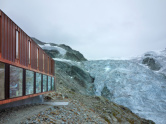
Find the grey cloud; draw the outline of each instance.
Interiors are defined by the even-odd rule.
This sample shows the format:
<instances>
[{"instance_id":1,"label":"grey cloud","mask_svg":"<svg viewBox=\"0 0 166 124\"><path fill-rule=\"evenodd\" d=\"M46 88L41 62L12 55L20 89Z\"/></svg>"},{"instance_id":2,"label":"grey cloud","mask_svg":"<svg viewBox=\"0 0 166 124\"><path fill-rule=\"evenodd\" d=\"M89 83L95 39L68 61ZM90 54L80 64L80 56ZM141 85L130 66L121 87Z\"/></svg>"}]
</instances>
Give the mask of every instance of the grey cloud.
<instances>
[{"instance_id":1,"label":"grey cloud","mask_svg":"<svg viewBox=\"0 0 166 124\"><path fill-rule=\"evenodd\" d=\"M60 44L64 43L83 53L87 58L93 58L95 59L108 57L123 57L134 56L139 55L149 50L153 50L164 49L166 46L166 5L166 1L162 0L115 0L103 0L105 1L97 0L65 0L61 1L55 0L51 0L47 1L43 0L30 0L26 1L18 0L0 0L0 8L13 20L29 35L37 38L40 40L47 42L54 42Z\"/></svg>"}]
</instances>

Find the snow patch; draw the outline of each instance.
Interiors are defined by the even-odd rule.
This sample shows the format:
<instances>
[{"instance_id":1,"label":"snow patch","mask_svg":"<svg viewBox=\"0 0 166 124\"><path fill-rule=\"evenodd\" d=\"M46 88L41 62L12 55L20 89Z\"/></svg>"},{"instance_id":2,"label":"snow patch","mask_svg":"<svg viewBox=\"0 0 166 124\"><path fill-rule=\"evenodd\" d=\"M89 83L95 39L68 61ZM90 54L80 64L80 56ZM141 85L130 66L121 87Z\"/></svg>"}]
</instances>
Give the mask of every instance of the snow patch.
<instances>
[{"instance_id":1,"label":"snow patch","mask_svg":"<svg viewBox=\"0 0 166 124\"><path fill-rule=\"evenodd\" d=\"M56 58L52 58L57 61L68 62L73 62L70 60L64 59Z\"/></svg>"},{"instance_id":2,"label":"snow patch","mask_svg":"<svg viewBox=\"0 0 166 124\"><path fill-rule=\"evenodd\" d=\"M108 67L105 67L105 70L106 72L110 70L110 67L106 66Z\"/></svg>"},{"instance_id":3,"label":"snow patch","mask_svg":"<svg viewBox=\"0 0 166 124\"><path fill-rule=\"evenodd\" d=\"M63 62L67 62L67 63L72 65L76 65L80 67L81 63L79 62L74 61L70 60L57 58L53 58L54 60Z\"/></svg>"},{"instance_id":4,"label":"snow patch","mask_svg":"<svg viewBox=\"0 0 166 124\"><path fill-rule=\"evenodd\" d=\"M60 47L56 46L52 46L49 44L45 44L43 45L39 45L42 49L47 50L55 50L60 51L58 52L62 55L65 55L66 54L66 50Z\"/></svg>"}]
</instances>

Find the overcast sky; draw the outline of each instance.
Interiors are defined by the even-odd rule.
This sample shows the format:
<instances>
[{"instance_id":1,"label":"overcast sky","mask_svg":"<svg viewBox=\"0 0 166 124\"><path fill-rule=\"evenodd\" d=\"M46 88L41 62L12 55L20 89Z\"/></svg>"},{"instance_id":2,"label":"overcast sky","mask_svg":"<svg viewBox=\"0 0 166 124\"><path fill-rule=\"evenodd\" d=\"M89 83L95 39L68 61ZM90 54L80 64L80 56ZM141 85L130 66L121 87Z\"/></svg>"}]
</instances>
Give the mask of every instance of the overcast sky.
<instances>
[{"instance_id":1,"label":"overcast sky","mask_svg":"<svg viewBox=\"0 0 166 124\"><path fill-rule=\"evenodd\" d=\"M128 57L140 55L147 51L152 50L161 50L166 48L166 0L0 0L0 9L4 12L31 37L35 37L40 40L46 42L53 42L57 44L65 44L70 46L74 49L79 51L84 54L85 57L89 59L94 59L118 57Z\"/></svg>"}]
</instances>

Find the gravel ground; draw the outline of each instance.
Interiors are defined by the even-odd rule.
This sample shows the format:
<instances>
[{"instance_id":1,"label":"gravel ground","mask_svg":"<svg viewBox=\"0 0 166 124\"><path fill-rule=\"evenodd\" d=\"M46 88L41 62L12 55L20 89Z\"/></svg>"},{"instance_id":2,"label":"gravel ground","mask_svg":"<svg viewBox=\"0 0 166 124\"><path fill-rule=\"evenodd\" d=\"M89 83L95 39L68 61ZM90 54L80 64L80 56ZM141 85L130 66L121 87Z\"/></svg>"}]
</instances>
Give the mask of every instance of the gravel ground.
<instances>
[{"instance_id":1,"label":"gravel ground","mask_svg":"<svg viewBox=\"0 0 166 124\"><path fill-rule=\"evenodd\" d=\"M65 92L61 93L54 93L56 92L50 93L45 95L45 101L54 102L69 102L69 104L64 106L44 105L46 104L26 105L22 106L3 110L0 111L0 124L111 124L153 124L153 122L141 118L134 114L128 109L124 107L111 102L106 99L102 97L92 96L87 96L76 93L70 90L65 89Z\"/></svg>"},{"instance_id":2,"label":"gravel ground","mask_svg":"<svg viewBox=\"0 0 166 124\"><path fill-rule=\"evenodd\" d=\"M73 100L69 102L69 105L65 106L53 106L49 108L45 111L40 112L32 117L30 118L26 118L23 122L22 120L21 124L36 123L49 124L47 123L58 124L75 124L75 123L79 124L83 123L84 124L97 124L95 123L102 124L107 124L107 122L98 115L91 110L90 110L83 105L77 101L75 100Z\"/></svg>"},{"instance_id":3,"label":"gravel ground","mask_svg":"<svg viewBox=\"0 0 166 124\"><path fill-rule=\"evenodd\" d=\"M94 111L90 110L84 105L78 101L77 100L65 99L63 101L63 97L61 94L53 93L52 94L48 94L52 96L50 97L46 97L46 100L50 102L52 102L56 101L60 102L64 101L64 102L68 101L70 103L69 104L65 106L61 105L59 106L36 104L31 105L27 105L16 107L3 110L0 111L0 124L28 124L30 123L37 124L80 124L84 123L82 124L106 124L108 123L97 114Z\"/></svg>"},{"instance_id":4,"label":"gravel ground","mask_svg":"<svg viewBox=\"0 0 166 124\"><path fill-rule=\"evenodd\" d=\"M38 104L34 104L32 105L26 105L18 107L11 108L3 110L0 111L0 124L17 124L21 122L23 120L42 111L44 111L52 106Z\"/></svg>"}]
</instances>

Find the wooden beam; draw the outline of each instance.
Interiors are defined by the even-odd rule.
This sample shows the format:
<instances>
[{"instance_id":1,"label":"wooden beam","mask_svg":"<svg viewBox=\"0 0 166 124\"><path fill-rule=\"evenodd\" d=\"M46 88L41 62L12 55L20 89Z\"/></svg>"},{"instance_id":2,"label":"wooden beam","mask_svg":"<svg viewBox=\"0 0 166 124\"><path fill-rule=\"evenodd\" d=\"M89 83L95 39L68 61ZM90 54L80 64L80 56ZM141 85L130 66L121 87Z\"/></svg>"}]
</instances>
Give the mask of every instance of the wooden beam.
<instances>
[{"instance_id":1,"label":"wooden beam","mask_svg":"<svg viewBox=\"0 0 166 124\"><path fill-rule=\"evenodd\" d=\"M17 101L26 99L40 95L45 94L51 92L55 92L53 91L48 91L50 92L46 92L35 94L33 94L25 96L18 97L5 100L1 100L0 102L0 105L9 103Z\"/></svg>"},{"instance_id":2,"label":"wooden beam","mask_svg":"<svg viewBox=\"0 0 166 124\"><path fill-rule=\"evenodd\" d=\"M9 64L6 63L5 66L5 99L9 99L10 95L9 89L10 91L9 87L10 87L9 81L10 83L10 69Z\"/></svg>"}]
</instances>

